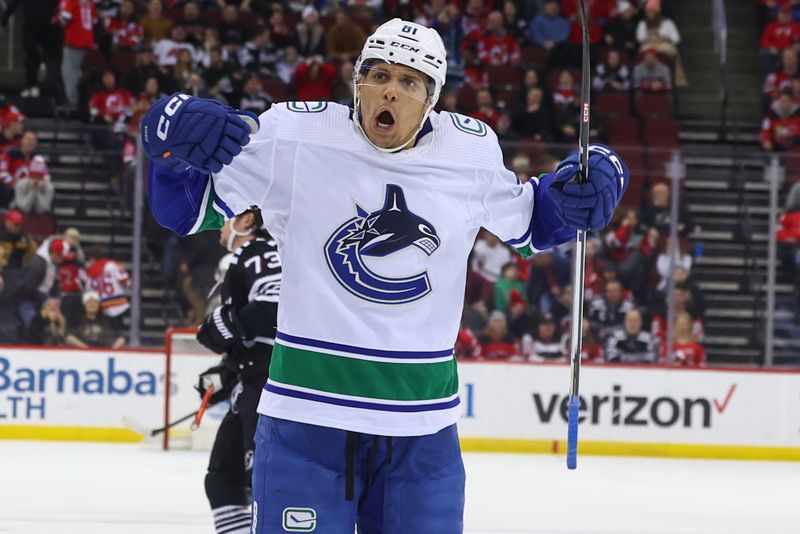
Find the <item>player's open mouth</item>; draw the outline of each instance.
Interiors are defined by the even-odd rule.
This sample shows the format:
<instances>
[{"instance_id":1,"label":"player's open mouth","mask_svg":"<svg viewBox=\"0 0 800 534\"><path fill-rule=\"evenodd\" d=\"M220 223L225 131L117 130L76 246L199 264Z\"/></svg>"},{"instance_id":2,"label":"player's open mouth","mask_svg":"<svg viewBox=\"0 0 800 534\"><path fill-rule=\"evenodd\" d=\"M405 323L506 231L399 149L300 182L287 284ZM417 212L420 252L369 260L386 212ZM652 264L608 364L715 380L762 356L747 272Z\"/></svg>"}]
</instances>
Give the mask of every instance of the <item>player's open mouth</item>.
<instances>
[{"instance_id":1,"label":"player's open mouth","mask_svg":"<svg viewBox=\"0 0 800 534\"><path fill-rule=\"evenodd\" d=\"M395 123L394 115L388 110L384 110L379 113L376 119L376 129L384 131L388 131L392 129Z\"/></svg>"}]
</instances>

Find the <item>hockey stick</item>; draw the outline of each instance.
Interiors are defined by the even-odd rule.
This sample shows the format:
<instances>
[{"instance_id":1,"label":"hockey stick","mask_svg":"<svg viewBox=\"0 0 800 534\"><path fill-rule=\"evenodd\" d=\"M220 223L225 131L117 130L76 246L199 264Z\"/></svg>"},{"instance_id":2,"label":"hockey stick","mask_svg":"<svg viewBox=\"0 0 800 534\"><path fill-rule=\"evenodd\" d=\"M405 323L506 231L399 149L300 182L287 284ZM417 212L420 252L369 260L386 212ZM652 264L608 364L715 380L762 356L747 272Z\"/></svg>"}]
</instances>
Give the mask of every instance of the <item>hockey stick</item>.
<instances>
[{"instance_id":1,"label":"hockey stick","mask_svg":"<svg viewBox=\"0 0 800 534\"><path fill-rule=\"evenodd\" d=\"M577 234L573 270L573 295L572 302L570 362L571 383L569 395L568 414L567 463L568 469L577 469L578 425L580 404L579 397L579 381L582 345L582 328L584 296L586 231L579 230ZM585 0L579 0L579 8L582 27L583 48L582 54L581 101L581 112L579 133L580 165L579 183L585 183L588 175L588 165L590 118L590 46L586 4Z\"/></svg>"},{"instance_id":2,"label":"hockey stick","mask_svg":"<svg viewBox=\"0 0 800 534\"><path fill-rule=\"evenodd\" d=\"M194 431L198 429L200 425L203 415L210 403L212 395L215 391L214 385L209 385L205 391L200 405L195 415L195 417L191 425L191 430Z\"/></svg>"},{"instance_id":3,"label":"hockey stick","mask_svg":"<svg viewBox=\"0 0 800 534\"><path fill-rule=\"evenodd\" d=\"M122 420L124 425L140 435L151 438L156 436L166 431L166 430L186 421L191 418L196 416L197 411L188 414L175 421L171 422L167 425L151 430L141 423L128 416L123 416Z\"/></svg>"}]
</instances>

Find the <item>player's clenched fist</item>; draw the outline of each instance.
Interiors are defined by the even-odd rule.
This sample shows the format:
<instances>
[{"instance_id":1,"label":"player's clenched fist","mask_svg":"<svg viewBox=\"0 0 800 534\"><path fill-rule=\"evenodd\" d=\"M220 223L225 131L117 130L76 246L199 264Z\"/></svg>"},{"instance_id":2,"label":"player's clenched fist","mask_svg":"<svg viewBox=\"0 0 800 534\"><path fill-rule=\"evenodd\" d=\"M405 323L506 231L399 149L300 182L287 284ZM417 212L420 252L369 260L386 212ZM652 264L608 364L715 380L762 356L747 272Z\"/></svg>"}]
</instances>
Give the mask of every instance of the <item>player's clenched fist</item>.
<instances>
[{"instance_id":1,"label":"player's clenched fist","mask_svg":"<svg viewBox=\"0 0 800 534\"><path fill-rule=\"evenodd\" d=\"M145 152L153 162L179 172L191 167L203 172L218 172L236 156L249 141L250 135L258 130L258 119L253 113L233 109L215 100L199 98L177 93L156 101L142 120L141 135Z\"/></svg>"},{"instance_id":2,"label":"player's clenched fist","mask_svg":"<svg viewBox=\"0 0 800 534\"><path fill-rule=\"evenodd\" d=\"M548 189L548 195L555 205L557 214L565 224L575 229L597 231L606 227L611 220L613 214L627 187L629 180L629 169L615 152L605 145L596 144L589 147L589 170L586 184L573 183L580 169L580 154L578 150L573 151L568 157L559 164Z\"/></svg>"}]
</instances>

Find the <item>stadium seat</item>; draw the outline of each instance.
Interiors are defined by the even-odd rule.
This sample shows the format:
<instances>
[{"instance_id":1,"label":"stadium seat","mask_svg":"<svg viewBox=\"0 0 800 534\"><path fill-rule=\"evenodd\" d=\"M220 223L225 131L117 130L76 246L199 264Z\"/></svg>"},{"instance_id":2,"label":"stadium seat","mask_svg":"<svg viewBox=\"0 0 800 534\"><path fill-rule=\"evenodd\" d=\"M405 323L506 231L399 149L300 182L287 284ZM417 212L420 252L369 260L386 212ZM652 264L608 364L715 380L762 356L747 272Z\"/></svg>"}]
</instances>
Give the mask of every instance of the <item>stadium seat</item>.
<instances>
[{"instance_id":1,"label":"stadium seat","mask_svg":"<svg viewBox=\"0 0 800 534\"><path fill-rule=\"evenodd\" d=\"M651 179L656 180L668 180L666 166L668 162L672 160L676 151L680 151L677 145L672 147L662 146L648 146L647 153L648 173Z\"/></svg>"},{"instance_id":2,"label":"stadium seat","mask_svg":"<svg viewBox=\"0 0 800 534\"><path fill-rule=\"evenodd\" d=\"M629 116L621 116L619 117L607 118L605 121L606 133L610 144L616 146L620 145L625 146L638 146L640 142L639 122L634 118Z\"/></svg>"},{"instance_id":3,"label":"stadium seat","mask_svg":"<svg viewBox=\"0 0 800 534\"><path fill-rule=\"evenodd\" d=\"M652 94L641 94L636 101L636 110L639 117L643 119L660 118L672 118L672 106L670 100L666 95Z\"/></svg>"},{"instance_id":4,"label":"stadium seat","mask_svg":"<svg viewBox=\"0 0 800 534\"><path fill-rule=\"evenodd\" d=\"M593 107L592 111L597 111L599 115L606 118L611 117L618 117L622 116L626 117L631 115L630 96L628 92L615 92L614 91L601 93L597 98L596 103Z\"/></svg>"},{"instance_id":5,"label":"stadium seat","mask_svg":"<svg viewBox=\"0 0 800 534\"><path fill-rule=\"evenodd\" d=\"M522 63L526 67L544 68L545 67L548 55L548 51L540 46L534 45L528 45L526 46L522 46L520 50Z\"/></svg>"},{"instance_id":6,"label":"stadium seat","mask_svg":"<svg viewBox=\"0 0 800 534\"><path fill-rule=\"evenodd\" d=\"M673 148L679 146L679 128L677 122L671 119L651 119L645 121L643 131L643 138L646 144L652 147L656 147Z\"/></svg>"},{"instance_id":7,"label":"stadium seat","mask_svg":"<svg viewBox=\"0 0 800 534\"><path fill-rule=\"evenodd\" d=\"M510 65L489 65L484 68L488 76L490 88L497 89L509 90L520 86L521 82L521 74L518 68Z\"/></svg>"},{"instance_id":8,"label":"stadium seat","mask_svg":"<svg viewBox=\"0 0 800 534\"><path fill-rule=\"evenodd\" d=\"M793 183L800 180L800 148L794 148L784 154L785 175L787 183Z\"/></svg>"},{"instance_id":9,"label":"stadium seat","mask_svg":"<svg viewBox=\"0 0 800 534\"><path fill-rule=\"evenodd\" d=\"M115 51L111 58L111 66L118 74L122 75L127 73L135 67L136 54L133 50L125 48Z\"/></svg>"},{"instance_id":10,"label":"stadium seat","mask_svg":"<svg viewBox=\"0 0 800 534\"><path fill-rule=\"evenodd\" d=\"M28 234L39 243L48 236L52 235L55 229L54 217L50 214L43 214L31 213L25 215L22 226L24 232Z\"/></svg>"},{"instance_id":11,"label":"stadium seat","mask_svg":"<svg viewBox=\"0 0 800 534\"><path fill-rule=\"evenodd\" d=\"M84 59L82 65L82 70L85 75L93 71L100 71L106 68L107 64L106 58L99 50L93 49L86 49Z\"/></svg>"},{"instance_id":12,"label":"stadium seat","mask_svg":"<svg viewBox=\"0 0 800 534\"><path fill-rule=\"evenodd\" d=\"M476 91L470 84L463 84L459 90L457 102L458 102L458 110L462 113L467 114L473 111L476 107Z\"/></svg>"},{"instance_id":13,"label":"stadium seat","mask_svg":"<svg viewBox=\"0 0 800 534\"><path fill-rule=\"evenodd\" d=\"M281 79L274 77L268 77L263 79L262 80L262 86L265 92L266 92L272 97L274 102L283 102L289 100L290 93L288 87Z\"/></svg>"}]
</instances>

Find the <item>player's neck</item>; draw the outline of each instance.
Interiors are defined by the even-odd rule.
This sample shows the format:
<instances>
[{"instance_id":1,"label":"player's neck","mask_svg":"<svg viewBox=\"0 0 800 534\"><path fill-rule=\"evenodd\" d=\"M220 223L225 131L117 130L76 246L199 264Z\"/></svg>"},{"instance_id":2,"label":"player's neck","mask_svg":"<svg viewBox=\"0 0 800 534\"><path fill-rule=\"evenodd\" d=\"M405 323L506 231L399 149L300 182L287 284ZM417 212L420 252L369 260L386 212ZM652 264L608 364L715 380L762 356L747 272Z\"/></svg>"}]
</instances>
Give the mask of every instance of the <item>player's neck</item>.
<instances>
[{"instance_id":1,"label":"player's neck","mask_svg":"<svg viewBox=\"0 0 800 534\"><path fill-rule=\"evenodd\" d=\"M252 234L247 234L249 235L235 237L232 248L234 252L246 243L256 238L256 236Z\"/></svg>"}]
</instances>

